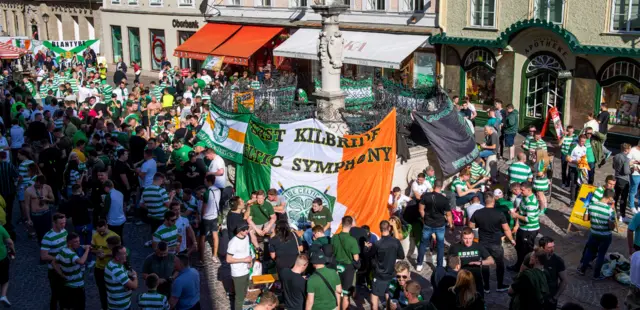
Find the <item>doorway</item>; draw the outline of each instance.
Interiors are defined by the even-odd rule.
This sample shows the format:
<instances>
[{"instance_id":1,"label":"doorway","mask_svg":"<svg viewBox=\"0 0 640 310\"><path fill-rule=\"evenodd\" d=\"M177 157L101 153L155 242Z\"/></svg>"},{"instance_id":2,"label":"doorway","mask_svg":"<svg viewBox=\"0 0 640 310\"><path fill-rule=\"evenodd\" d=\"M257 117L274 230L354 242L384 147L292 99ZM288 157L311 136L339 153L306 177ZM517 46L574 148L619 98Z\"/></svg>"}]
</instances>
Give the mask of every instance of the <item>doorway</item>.
<instances>
[{"instance_id":1,"label":"doorway","mask_svg":"<svg viewBox=\"0 0 640 310\"><path fill-rule=\"evenodd\" d=\"M558 78L558 73L565 69L565 65L558 57L551 53L546 52L542 52L532 55L525 63L523 69L522 88L523 92L521 108L520 114L521 118L521 129L526 128L530 125L535 125L540 131L546 119L548 111L555 106L558 111L563 121L566 89L566 80Z\"/></svg>"}]
</instances>

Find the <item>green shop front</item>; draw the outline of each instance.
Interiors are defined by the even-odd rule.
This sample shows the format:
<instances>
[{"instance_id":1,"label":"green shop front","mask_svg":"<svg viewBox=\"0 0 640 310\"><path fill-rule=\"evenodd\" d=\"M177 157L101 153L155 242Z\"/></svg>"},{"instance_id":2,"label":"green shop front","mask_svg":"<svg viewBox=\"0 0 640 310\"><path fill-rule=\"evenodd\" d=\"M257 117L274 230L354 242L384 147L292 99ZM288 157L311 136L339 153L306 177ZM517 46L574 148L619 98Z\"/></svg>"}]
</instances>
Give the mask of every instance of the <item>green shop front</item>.
<instances>
[{"instance_id":1,"label":"green shop front","mask_svg":"<svg viewBox=\"0 0 640 310\"><path fill-rule=\"evenodd\" d=\"M571 124L581 129L589 113L599 114L601 104L606 103L610 114L609 141L613 143L640 139L640 122L637 116L640 96L640 49L588 45L584 45L570 32L554 24L538 20L523 20L512 25L492 39L479 39L449 36L445 33L432 36L429 41L434 46L439 46L439 60L442 71L441 83L450 96L468 97L478 112L476 125L484 125L487 119L487 109L492 106L495 99L499 99L506 104L512 103L519 112L521 130L532 124L541 128L551 107L557 109L564 124Z\"/></svg>"}]
</instances>

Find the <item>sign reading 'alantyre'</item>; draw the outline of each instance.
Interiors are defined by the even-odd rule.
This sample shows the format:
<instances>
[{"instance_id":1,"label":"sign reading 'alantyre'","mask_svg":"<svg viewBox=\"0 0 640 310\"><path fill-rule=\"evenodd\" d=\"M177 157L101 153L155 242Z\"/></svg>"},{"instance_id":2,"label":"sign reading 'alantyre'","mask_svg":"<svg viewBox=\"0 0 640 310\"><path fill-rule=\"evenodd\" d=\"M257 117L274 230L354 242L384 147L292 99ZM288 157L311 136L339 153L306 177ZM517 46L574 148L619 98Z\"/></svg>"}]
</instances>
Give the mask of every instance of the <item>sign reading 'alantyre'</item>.
<instances>
[{"instance_id":1,"label":"sign reading 'alantyre'","mask_svg":"<svg viewBox=\"0 0 640 310\"><path fill-rule=\"evenodd\" d=\"M186 20L182 21L175 19L173 19L172 22L172 26L175 28L186 28L195 29L199 28L199 24L198 21L188 21Z\"/></svg>"}]
</instances>

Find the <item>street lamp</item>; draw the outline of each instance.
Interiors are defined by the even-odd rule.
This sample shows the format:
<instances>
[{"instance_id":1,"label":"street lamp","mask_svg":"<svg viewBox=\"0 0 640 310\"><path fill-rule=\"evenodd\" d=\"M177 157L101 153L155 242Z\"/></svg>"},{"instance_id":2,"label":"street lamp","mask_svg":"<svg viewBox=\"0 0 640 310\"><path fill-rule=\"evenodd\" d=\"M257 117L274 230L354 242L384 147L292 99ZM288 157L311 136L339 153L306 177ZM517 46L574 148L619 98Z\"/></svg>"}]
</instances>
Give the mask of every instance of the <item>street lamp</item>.
<instances>
[{"instance_id":1,"label":"street lamp","mask_svg":"<svg viewBox=\"0 0 640 310\"><path fill-rule=\"evenodd\" d=\"M49 15L46 13L45 12L42 16L43 21L44 21L46 32L46 36L47 40L49 40L48 23L49 19Z\"/></svg>"}]
</instances>

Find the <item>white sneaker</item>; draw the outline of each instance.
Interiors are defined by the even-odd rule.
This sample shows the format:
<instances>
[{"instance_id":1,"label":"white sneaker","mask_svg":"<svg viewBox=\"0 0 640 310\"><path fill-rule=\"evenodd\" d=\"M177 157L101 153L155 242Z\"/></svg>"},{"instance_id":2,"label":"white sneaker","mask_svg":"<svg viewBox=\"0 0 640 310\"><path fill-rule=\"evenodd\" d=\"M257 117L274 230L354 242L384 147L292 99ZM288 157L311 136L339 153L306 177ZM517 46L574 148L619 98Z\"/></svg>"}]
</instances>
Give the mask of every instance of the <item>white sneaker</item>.
<instances>
[{"instance_id":1,"label":"white sneaker","mask_svg":"<svg viewBox=\"0 0 640 310\"><path fill-rule=\"evenodd\" d=\"M417 265L416 267L416 271L420 272L421 271L423 270L423 265Z\"/></svg>"},{"instance_id":2,"label":"white sneaker","mask_svg":"<svg viewBox=\"0 0 640 310\"><path fill-rule=\"evenodd\" d=\"M620 216L618 220L620 221L618 222L623 222L623 218Z\"/></svg>"},{"instance_id":3,"label":"white sneaker","mask_svg":"<svg viewBox=\"0 0 640 310\"><path fill-rule=\"evenodd\" d=\"M638 209L636 208L631 208L631 210L633 214L637 214L638 213Z\"/></svg>"},{"instance_id":4,"label":"white sneaker","mask_svg":"<svg viewBox=\"0 0 640 310\"><path fill-rule=\"evenodd\" d=\"M145 242L144 246L147 247L151 247L153 242L154 241L150 240L146 242Z\"/></svg>"},{"instance_id":5,"label":"white sneaker","mask_svg":"<svg viewBox=\"0 0 640 310\"><path fill-rule=\"evenodd\" d=\"M11 304L7 298L6 296L2 296L1 298L0 296L0 302L2 302L6 307L10 307L11 305Z\"/></svg>"}]
</instances>

